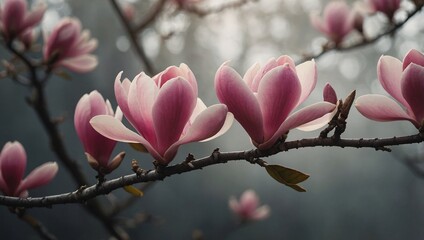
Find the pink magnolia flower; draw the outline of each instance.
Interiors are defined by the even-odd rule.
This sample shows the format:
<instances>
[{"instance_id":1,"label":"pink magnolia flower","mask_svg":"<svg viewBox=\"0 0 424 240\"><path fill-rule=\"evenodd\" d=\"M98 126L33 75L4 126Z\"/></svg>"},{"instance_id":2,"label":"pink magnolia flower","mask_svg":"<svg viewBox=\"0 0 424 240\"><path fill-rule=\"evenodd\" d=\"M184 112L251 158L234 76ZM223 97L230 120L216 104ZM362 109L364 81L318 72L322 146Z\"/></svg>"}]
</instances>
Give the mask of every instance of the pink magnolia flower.
<instances>
[{"instance_id":1,"label":"pink magnolia flower","mask_svg":"<svg viewBox=\"0 0 424 240\"><path fill-rule=\"evenodd\" d=\"M402 62L394 57L388 56L384 56L380 57L377 67L377 73L379 81L383 87L397 102L383 95L373 94L365 95L358 98L355 104L359 112L366 117L376 121L384 121L407 120L411 122L417 128L423 127L424 115L424 55L420 52L416 50L410 50L406 55Z\"/></svg>"},{"instance_id":2,"label":"pink magnolia flower","mask_svg":"<svg viewBox=\"0 0 424 240\"><path fill-rule=\"evenodd\" d=\"M203 102L197 98L197 83L193 74L187 65L181 63L180 67L170 66L164 71L152 78L142 72L131 81L127 79L120 81L122 72L117 75L115 82L115 93L118 104L125 116L137 131L138 134L125 127L121 122L110 116L95 116L91 121L92 126L102 135L120 142L141 143L157 161L160 165L167 165L175 156L180 145L191 142L200 141L206 141L221 135L228 130L232 122L232 114L227 114L227 107L222 104L217 104L207 108Z\"/></svg>"},{"instance_id":3,"label":"pink magnolia flower","mask_svg":"<svg viewBox=\"0 0 424 240\"><path fill-rule=\"evenodd\" d=\"M51 68L64 67L69 69L72 71L83 73L93 70L97 65L97 58L89 53L93 51L97 46L97 40L90 38L90 32L87 30L81 31L81 24L79 20L75 18L64 18L56 25L50 33L44 33L44 42L45 42L43 51L44 59Z\"/></svg>"},{"instance_id":4,"label":"pink magnolia flower","mask_svg":"<svg viewBox=\"0 0 424 240\"><path fill-rule=\"evenodd\" d=\"M401 0L366 0L366 2L372 10L374 12L378 11L383 13L388 17L391 21L394 15L394 14L400 7Z\"/></svg>"},{"instance_id":5,"label":"pink magnolia flower","mask_svg":"<svg viewBox=\"0 0 424 240\"><path fill-rule=\"evenodd\" d=\"M310 20L313 26L318 30L323 33L335 43L336 45L341 43L344 39L354 28L355 15L354 14L346 3L342 1L335 1L327 4L324 10L323 14L323 18L319 17L317 13L312 13L310 16Z\"/></svg>"},{"instance_id":6,"label":"pink magnolia flower","mask_svg":"<svg viewBox=\"0 0 424 240\"><path fill-rule=\"evenodd\" d=\"M57 163L51 162L46 163L36 168L23 180L24 172L26 167L27 159L25 150L21 144L17 142L7 142L4 146L0 154L0 189L6 196L23 197L28 197L28 190L44 185L50 182L56 174L58 170L58 166Z\"/></svg>"},{"instance_id":7,"label":"pink magnolia flower","mask_svg":"<svg viewBox=\"0 0 424 240\"><path fill-rule=\"evenodd\" d=\"M233 213L237 216L243 221L262 220L268 217L270 213L270 209L267 205L259 206L259 200L257 194L252 190L247 190L241 195L239 202L234 196L230 197L229 202L229 207Z\"/></svg>"},{"instance_id":8,"label":"pink magnolia flower","mask_svg":"<svg viewBox=\"0 0 424 240\"><path fill-rule=\"evenodd\" d=\"M103 136L93 129L89 122L94 116L102 115L106 115L114 117L120 122L122 118L122 111L118 108L115 115L109 100L105 101L100 93L93 91L89 94L85 94L79 101L75 109L74 122L78 136L83 144L87 157L88 161L92 168L103 174L108 174L119 166L124 157L124 153L118 154L113 160L109 162L110 157L117 142Z\"/></svg>"},{"instance_id":9,"label":"pink magnolia flower","mask_svg":"<svg viewBox=\"0 0 424 240\"><path fill-rule=\"evenodd\" d=\"M293 60L287 56L282 56L276 60L272 58L265 66L261 67L258 63L252 66L246 73L243 78L233 69L225 64L220 67L216 74L215 81L215 85L216 93L220 102L226 104L229 110L248 133L251 138L254 145L260 149L265 149L269 148L277 142L279 138L285 134L291 129L301 126L306 128L307 123L313 122L315 127L304 129L311 130L316 129L326 124L330 119L323 119L319 124L313 121L334 110L335 104L326 101L317 103L304 108L294 113L290 114L297 106L304 102L314 88L317 80L316 66L314 61L309 61L296 66Z\"/></svg>"},{"instance_id":10,"label":"pink magnolia flower","mask_svg":"<svg viewBox=\"0 0 424 240\"><path fill-rule=\"evenodd\" d=\"M27 11L27 2L24 0L5 0L2 5L0 9L0 31L7 40L11 40L23 33L30 30L42 20L44 13L46 9L46 5L41 2L34 7L32 11Z\"/></svg>"}]
</instances>

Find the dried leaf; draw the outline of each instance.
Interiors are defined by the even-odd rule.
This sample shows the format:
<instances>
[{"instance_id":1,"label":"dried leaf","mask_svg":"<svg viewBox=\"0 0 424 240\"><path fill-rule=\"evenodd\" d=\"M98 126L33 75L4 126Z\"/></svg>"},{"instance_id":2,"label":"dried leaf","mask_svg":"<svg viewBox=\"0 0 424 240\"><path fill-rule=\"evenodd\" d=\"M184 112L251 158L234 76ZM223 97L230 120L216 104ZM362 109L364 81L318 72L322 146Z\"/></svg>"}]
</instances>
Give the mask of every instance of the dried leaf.
<instances>
[{"instance_id":1,"label":"dried leaf","mask_svg":"<svg viewBox=\"0 0 424 240\"><path fill-rule=\"evenodd\" d=\"M145 194L142 191L135 187L131 185L128 185L123 187L125 191L133 195L133 196L140 197L141 197Z\"/></svg>"},{"instance_id":2,"label":"dried leaf","mask_svg":"<svg viewBox=\"0 0 424 240\"><path fill-rule=\"evenodd\" d=\"M305 192L306 190L298 185L297 184L302 182L308 179L309 175L306 174L296 170L278 165L267 165L265 168L269 175L276 180L281 183L297 191L301 192Z\"/></svg>"},{"instance_id":3,"label":"dried leaf","mask_svg":"<svg viewBox=\"0 0 424 240\"><path fill-rule=\"evenodd\" d=\"M148 153L147 149L141 144L139 143L129 143L130 146L135 150L141 152Z\"/></svg>"}]
</instances>

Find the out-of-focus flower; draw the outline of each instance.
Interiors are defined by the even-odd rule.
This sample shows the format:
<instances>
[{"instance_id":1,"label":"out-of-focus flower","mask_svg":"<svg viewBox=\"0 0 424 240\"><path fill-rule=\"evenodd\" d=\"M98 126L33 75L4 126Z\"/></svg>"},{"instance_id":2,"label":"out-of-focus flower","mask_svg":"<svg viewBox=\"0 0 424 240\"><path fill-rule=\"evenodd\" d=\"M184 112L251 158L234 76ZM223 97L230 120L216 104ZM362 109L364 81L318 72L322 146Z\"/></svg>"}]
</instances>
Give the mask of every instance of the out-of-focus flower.
<instances>
[{"instance_id":1,"label":"out-of-focus flower","mask_svg":"<svg viewBox=\"0 0 424 240\"><path fill-rule=\"evenodd\" d=\"M72 71L83 73L93 70L97 65L97 58L93 55L89 54L97 47L97 40L90 37L90 32L86 30L81 31L81 24L79 20L75 18L64 18L56 25L50 33L44 32L44 47L43 51L44 59L48 65L52 68L64 67L69 69Z\"/></svg>"},{"instance_id":2,"label":"out-of-focus flower","mask_svg":"<svg viewBox=\"0 0 424 240\"><path fill-rule=\"evenodd\" d=\"M380 57L377 67L377 73L379 81L383 87L397 102L383 95L373 94L365 95L358 98L355 105L359 112L366 117L376 121L384 121L407 120L411 122L417 128L422 127L424 122L424 55L420 52L413 49L407 53L402 62L394 57L388 56L384 56Z\"/></svg>"},{"instance_id":3,"label":"out-of-focus flower","mask_svg":"<svg viewBox=\"0 0 424 240\"><path fill-rule=\"evenodd\" d=\"M36 31L32 29L30 29L19 35L19 39L23 45L25 49L30 49L32 45L35 41L36 40L38 35Z\"/></svg>"},{"instance_id":4,"label":"out-of-focus flower","mask_svg":"<svg viewBox=\"0 0 424 240\"><path fill-rule=\"evenodd\" d=\"M128 2L126 2L122 4L121 7L123 14L126 20L131 21L133 21L135 16L135 8L133 4Z\"/></svg>"},{"instance_id":5,"label":"out-of-focus flower","mask_svg":"<svg viewBox=\"0 0 424 240\"><path fill-rule=\"evenodd\" d=\"M122 161L124 156L123 152L117 155L113 160L109 162L113 150L117 142L103 136L93 129L89 122L94 116L103 115L111 116L121 122L122 116L122 111L118 108L115 115L109 100L105 101L100 93L93 91L89 94L85 94L79 101L75 109L74 122L78 136L83 144L90 166L102 174L108 174L119 166Z\"/></svg>"},{"instance_id":6,"label":"out-of-focus flower","mask_svg":"<svg viewBox=\"0 0 424 240\"><path fill-rule=\"evenodd\" d=\"M31 11L27 11L27 2L24 0L5 0L0 8L0 31L8 42L17 37L21 34L31 30L35 25L39 24L43 17L46 9L46 5L42 2L38 2Z\"/></svg>"},{"instance_id":7,"label":"out-of-focus flower","mask_svg":"<svg viewBox=\"0 0 424 240\"><path fill-rule=\"evenodd\" d=\"M0 154L0 189L6 196L23 197L28 197L28 190L44 185L50 182L56 174L58 170L58 165L54 162L48 162L34 169L27 177L23 179L27 161L27 158L25 150L19 142L15 141L16 142L7 142L4 146Z\"/></svg>"},{"instance_id":8,"label":"out-of-focus flower","mask_svg":"<svg viewBox=\"0 0 424 240\"><path fill-rule=\"evenodd\" d=\"M345 38L354 28L354 23L355 17L353 13L349 7L345 2L341 1L336 1L328 3L324 10L322 19L316 12L311 13L310 18L311 24L318 30L323 33L337 45L341 43Z\"/></svg>"},{"instance_id":9,"label":"out-of-focus flower","mask_svg":"<svg viewBox=\"0 0 424 240\"><path fill-rule=\"evenodd\" d=\"M369 6L372 11L375 12L381 12L385 14L391 22L396 11L400 8L400 4L401 0L366 0L366 2Z\"/></svg>"},{"instance_id":10,"label":"out-of-focus flower","mask_svg":"<svg viewBox=\"0 0 424 240\"><path fill-rule=\"evenodd\" d=\"M255 221L262 220L266 218L270 215L270 210L269 206L265 205L259 206L259 198L253 190L246 190L241 196L239 202L234 196L230 197L229 202L229 208L240 220L245 221Z\"/></svg>"},{"instance_id":11,"label":"out-of-focus flower","mask_svg":"<svg viewBox=\"0 0 424 240\"><path fill-rule=\"evenodd\" d=\"M187 65L181 63L180 67L170 66L164 71L152 78L141 72L132 81L125 79L121 82L121 72L115 79L115 93L118 104L125 116L137 131L138 134L125 127L122 123L111 116L95 116L91 121L92 126L102 135L120 142L141 143L160 165L166 165L174 158L180 145L187 143L199 141L206 141L221 135L227 131L231 125L233 117L227 110L226 106L222 104L217 104L207 108L203 102L197 98L197 83L193 74Z\"/></svg>"},{"instance_id":12,"label":"out-of-focus flower","mask_svg":"<svg viewBox=\"0 0 424 240\"><path fill-rule=\"evenodd\" d=\"M291 129L301 126L308 130L314 130L326 124L331 119L322 119L320 123L313 121L331 112L335 109L335 104L324 101L305 107L295 113L289 114L299 105L304 102L316 85L317 77L316 66L314 61L308 61L297 66L291 58L287 56L282 56L276 60L274 59L269 60L267 64L262 67L257 63L250 68L246 73L243 78L232 68L224 64L219 69L216 74L215 81L215 89L219 100L228 106L228 110L233 113L235 118L243 127L251 138L254 145L260 149L265 149L269 148L273 145L285 134ZM311 121L315 127L305 128Z\"/></svg>"}]
</instances>

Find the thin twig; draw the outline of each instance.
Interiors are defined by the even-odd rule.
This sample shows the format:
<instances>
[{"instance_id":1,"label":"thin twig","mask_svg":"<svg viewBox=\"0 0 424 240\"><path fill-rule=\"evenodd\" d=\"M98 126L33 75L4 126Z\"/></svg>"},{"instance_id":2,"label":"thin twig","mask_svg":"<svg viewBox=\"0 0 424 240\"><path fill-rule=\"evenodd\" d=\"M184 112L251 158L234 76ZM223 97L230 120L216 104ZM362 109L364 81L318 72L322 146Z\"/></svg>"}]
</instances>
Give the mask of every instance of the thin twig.
<instances>
[{"instance_id":1,"label":"thin twig","mask_svg":"<svg viewBox=\"0 0 424 240\"><path fill-rule=\"evenodd\" d=\"M250 2L256 2L260 0L237 0L239 1L228 2L219 6L215 8L211 8L203 9L200 8L194 4L189 6L185 6L184 9L185 10L191 13L198 15L199 17L203 17L207 15L218 13L219 13L225 10L230 9L238 8Z\"/></svg>"},{"instance_id":2,"label":"thin twig","mask_svg":"<svg viewBox=\"0 0 424 240\"><path fill-rule=\"evenodd\" d=\"M132 45L137 54L139 58L145 66L144 72L149 75L154 75L155 71L142 46L143 45L138 42L138 38L137 31L133 29L131 25L127 20L116 1L117 0L110 0L110 2L121 21L124 26L124 27Z\"/></svg>"},{"instance_id":3,"label":"thin twig","mask_svg":"<svg viewBox=\"0 0 424 240\"><path fill-rule=\"evenodd\" d=\"M134 30L136 33L140 33L156 19L159 15L163 9L167 0L158 0L158 2L149 9L144 16L144 17L140 22L134 29Z\"/></svg>"},{"instance_id":4,"label":"thin twig","mask_svg":"<svg viewBox=\"0 0 424 240\"><path fill-rule=\"evenodd\" d=\"M313 55L306 55L295 64L299 64L312 59L317 59L330 52L334 50L339 51L347 51L355 49L372 44L385 36L393 35L406 23L423 8L423 5L420 5L413 11L409 13L407 17L402 21L398 23L394 24L394 26L388 30L375 36L375 37L367 39L363 39L363 40L352 44L347 46L339 46L327 47L323 49L320 53Z\"/></svg>"}]
</instances>

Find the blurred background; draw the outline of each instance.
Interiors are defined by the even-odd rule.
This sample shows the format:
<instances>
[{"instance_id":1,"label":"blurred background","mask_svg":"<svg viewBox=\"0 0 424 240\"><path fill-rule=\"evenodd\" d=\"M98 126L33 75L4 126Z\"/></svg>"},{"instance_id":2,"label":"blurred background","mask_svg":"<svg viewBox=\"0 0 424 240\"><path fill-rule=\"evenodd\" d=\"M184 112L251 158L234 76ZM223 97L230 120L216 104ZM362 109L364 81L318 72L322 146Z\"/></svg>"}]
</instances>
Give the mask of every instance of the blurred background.
<instances>
[{"instance_id":1,"label":"blurred background","mask_svg":"<svg viewBox=\"0 0 424 240\"><path fill-rule=\"evenodd\" d=\"M307 189L307 193L299 193L272 180L263 168L240 161L208 167L202 170L174 176L153 184L137 202L119 215L118 220L129 224L129 232L133 239L191 239L194 231L201 232L206 239L424 239L424 178L414 174L403 161L408 157L424 161L423 145L393 147L393 153L379 152L372 149L310 148L281 153L264 160L297 169L312 176L301 185ZM309 12L322 10L327 1L309 0L260 0L255 3L247 3L241 7L202 17L176 9L171 5L139 38L155 69L161 71L171 65L188 64L196 76L199 87L199 94L207 105L218 103L213 86L215 72L224 61L231 60L230 65L243 75L247 68L256 62L264 63L269 58L287 54L297 60L307 53L317 53L327 40L309 24ZM95 52L99 59L99 67L87 74L71 74L72 80L65 80L55 76L48 83L47 90L49 106L53 115L67 117L60 129L72 157L79 160L94 185L96 173L86 164L82 146L76 135L73 124L73 115L76 104L82 95L96 89L116 107L113 89L113 82L118 72L124 71L123 75L130 79L143 70L143 65L134 53L122 25L108 1L100 0L48 0L49 8L43 20L43 28L50 28L63 16L76 16L99 42L99 46ZM357 89L357 96L370 93L385 93L376 78L376 64L381 55L390 55L401 59L412 48L424 51L424 13L418 13L394 36L386 36L375 43L352 51L331 52L316 60L318 69L318 84L305 104L322 100L322 89L326 82L330 82L341 99L353 90ZM27 104L25 99L30 93L28 89L7 79L0 79L1 108L0 129L0 145L12 140L19 140L26 149L28 157L27 172L45 161L56 161L56 156L49 150L49 140L33 110ZM93 217L78 204L56 205L50 209L33 209L27 210L40 220L60 239L108 239L109 235ZM408 122L378 123L364 118L352 108L344 138L367 138L412 135L418 131ZM224 136L205 143L195 143L181 147L174 163L180 163L190 152L196 157L208 156L217 146L222 151L248 150L253 148L247 135L237 122ZM235 218L228 208L229 196L238 196L247 189L255 190L263 203L271 206L270 218L237 228ZM8 212L7 207L0 207L0 239L39 239L32 229ZM59 161L59 173L54 181L47 186L31 191L30 196L52 195L76 190L75 183ZM114 151L127 151L127 156L120 168L106 178L110 179L131 173L130 159L138 159L141 168L152 169L151 156L136 152L124 144L118 144ZM384 16L377 14L366 19L365 31L368 36L374 36L383 30L387 21ZM128 1L136 7L136 18L142 16L154 1L135 1ZM306 133L294 130L289 133L289 140L318 136L320 130ZM405 11L413 8L411 2L404 1L395 18L400 20L406 17ZM127 198L129 194L120 189L106 197L113 199ZM133 216L151 216L145 223L131 225ZM205 0L205 6L219 6L227 0ZM9 56L4 48L0 48L0 57ZM353 41L359 37L353 34L348 41Z\"/></svg>"}]
</instances>

